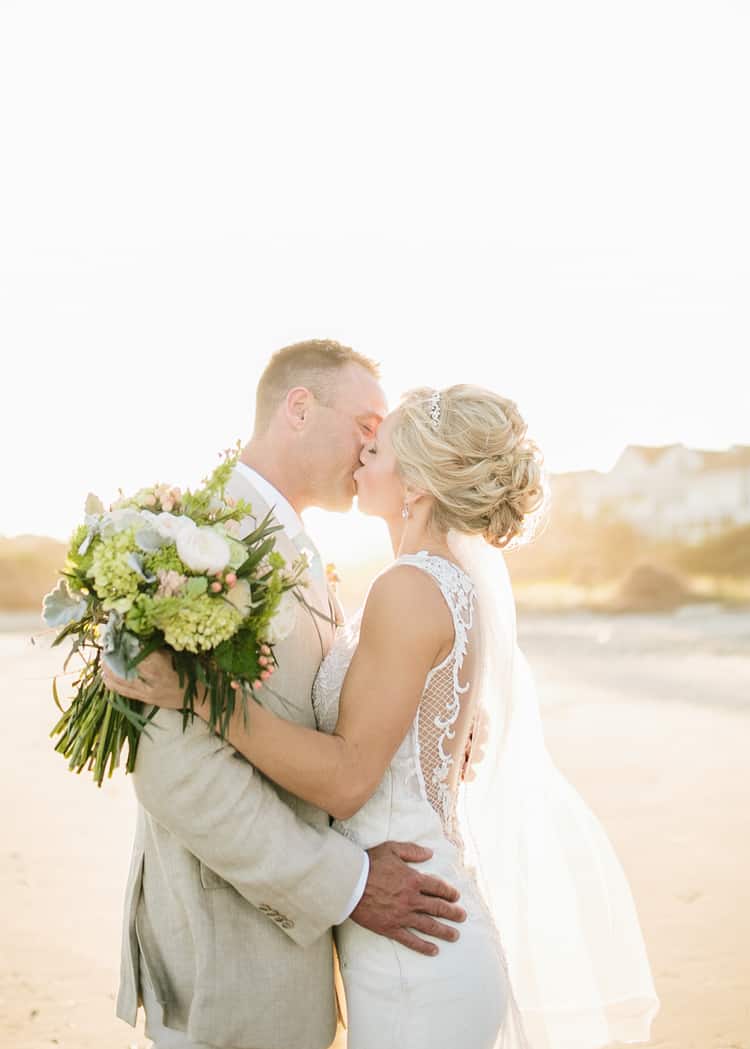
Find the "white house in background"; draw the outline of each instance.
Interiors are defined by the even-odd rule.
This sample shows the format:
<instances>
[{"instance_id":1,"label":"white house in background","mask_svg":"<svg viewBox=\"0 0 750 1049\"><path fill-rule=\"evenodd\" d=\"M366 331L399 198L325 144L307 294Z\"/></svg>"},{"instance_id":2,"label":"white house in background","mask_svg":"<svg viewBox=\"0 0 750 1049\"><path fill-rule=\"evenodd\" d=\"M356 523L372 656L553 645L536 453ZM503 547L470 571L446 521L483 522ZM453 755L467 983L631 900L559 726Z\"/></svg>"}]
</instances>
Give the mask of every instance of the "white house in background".
<instances>
[{"instance_id":1,"label":"white house in background","mask_svg":"<svg viewBox=\"0 0 750 1049\"><path fill-rule=\"evenodd\" d=\"M733 445L726 451L703 451L677 444L660 447L627 446L609 473L585 471L555 475L553 482L554 497L559 498L569 507L576 505L584 516L590 517L604 511L652 535L695 541L737 525L750 523L750 445Z\"/></svg>"}]
</instances>

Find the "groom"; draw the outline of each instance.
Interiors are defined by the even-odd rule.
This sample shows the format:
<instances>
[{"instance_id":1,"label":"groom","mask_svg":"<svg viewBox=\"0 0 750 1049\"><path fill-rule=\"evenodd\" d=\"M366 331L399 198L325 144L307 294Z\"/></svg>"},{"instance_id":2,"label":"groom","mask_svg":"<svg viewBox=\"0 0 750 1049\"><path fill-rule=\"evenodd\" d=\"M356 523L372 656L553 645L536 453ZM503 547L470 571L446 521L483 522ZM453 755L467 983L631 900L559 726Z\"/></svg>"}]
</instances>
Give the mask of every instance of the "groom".
<instances>
[{"instance_id":1,"label":"groom","mask_svg":"<svg viewBox=\"0 0 750 1049\"><path fill-rule=\"evenodd\" d=\"M331 829L328 814L274 786L197 718L183 733L181 713L159 708L149 737L141 737L133 780L140 808L126 896L121 975L116 1014L133 1026L141 1000L146 1010L147 1035L162 1049L326 1049L336 1028L331 927L348 919L427 955L435 949L417 933L453 940L458 931L437 920L463 921L455 889L409 865L429 859L430 851L411 844L388 842L367 851ZM271 509L283 530L276 534L276 548L290 563L304 547L312 552L311 581L292 635L275 647L278 665L271 690L261 691L262 704L309 727L316 727L311 698L313 679L334 637L334 609L320 558L298 514L310 505L346 512L356 492L353 477L363 445L371 439L387 409L375 363L336 342L312 340L280 349L267 365L257 388L255 429L234 470L226 494L249 501L254 511L244 534Z\"/></svg>"}]
</instances>

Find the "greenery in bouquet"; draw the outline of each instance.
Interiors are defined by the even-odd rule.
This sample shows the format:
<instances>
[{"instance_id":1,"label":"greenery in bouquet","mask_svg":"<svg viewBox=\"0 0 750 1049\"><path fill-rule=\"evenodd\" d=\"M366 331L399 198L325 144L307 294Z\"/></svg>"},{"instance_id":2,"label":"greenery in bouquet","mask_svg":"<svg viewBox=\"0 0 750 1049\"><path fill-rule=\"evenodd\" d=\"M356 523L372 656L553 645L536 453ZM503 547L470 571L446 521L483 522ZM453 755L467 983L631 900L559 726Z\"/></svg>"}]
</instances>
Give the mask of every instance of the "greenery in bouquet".
<instances>
[{"instance_id":1,"label":"greenery in bouquet","mask_svg":"<svg viewBox=\"0 0 750 1049\"><path fill-rule=\"evenodd\" d=\"M80 662L70 706L62 708L56 679L52 691L62 715L50 734L59 738L55 749L68 758L70 768L80 773L87 766L100 787L107 767L110 776L118 765L123 746L128 743L127 773L134 769L139 737L156 711L146 715L144 705L107 689L100 674L102 659L121 677L134 678L139 663L157 649L167 649L185 692L183 728L194 715L194 700L205 693L210 699L210 727L224 736L237 705L269 678L277 665L273 646L292 631L298 602L293 591L302 583L308 565L304 555L288 567L275 548L274 533L280 530L268 514L249 535L242 535L242 522L252 513L250 503L229 499L224 493L239 454L239 443L197 490L184 492L164 484L139 490L133 497L119 499L107 511L96 496L87 497L84 522L73 532L62 579L44 601L43 617L50 627L60 628L53 645L69 640L72 646L64 669L75 656Z\"/></svg>"}]
</instances>

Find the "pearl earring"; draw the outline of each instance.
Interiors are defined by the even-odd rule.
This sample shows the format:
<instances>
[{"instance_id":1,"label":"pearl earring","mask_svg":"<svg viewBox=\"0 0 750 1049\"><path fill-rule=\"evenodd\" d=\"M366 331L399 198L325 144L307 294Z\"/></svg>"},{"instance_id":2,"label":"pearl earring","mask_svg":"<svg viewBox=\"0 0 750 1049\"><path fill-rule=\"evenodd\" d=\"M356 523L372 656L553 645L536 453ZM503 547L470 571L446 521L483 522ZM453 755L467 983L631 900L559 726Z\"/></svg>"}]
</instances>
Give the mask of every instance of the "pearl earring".
<instances>
[{"instance_id":1,"label":"pearl earring","mask_svg":"<svg viewBox=\"0 0 750 1049\"><path fill-rule=\"evenodd\" d=\"M402 509L402 519L408 519L410 515L409 514L409 508L407 503L405 502Z\"/></svg>"}]
</instances>

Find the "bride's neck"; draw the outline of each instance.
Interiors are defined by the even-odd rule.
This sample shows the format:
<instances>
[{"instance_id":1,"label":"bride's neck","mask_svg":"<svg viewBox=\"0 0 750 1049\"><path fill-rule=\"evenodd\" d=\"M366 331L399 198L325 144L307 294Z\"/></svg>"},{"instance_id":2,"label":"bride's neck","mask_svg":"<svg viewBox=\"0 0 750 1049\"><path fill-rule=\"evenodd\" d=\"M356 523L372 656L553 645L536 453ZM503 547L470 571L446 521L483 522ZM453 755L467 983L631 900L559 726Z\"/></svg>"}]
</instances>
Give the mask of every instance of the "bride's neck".
<instances>
[{"instance_id":1,"label":"bride's neck","mask_svg":"<svg viewBox=\"0 0 750 1049\"><path fill-rule=\"evenodd\" d=\"M415 554L424 550L430 553L451 557L445 533L439 533L432 529L425 527L423 523L417 520L399 518L388 523L394 557Z\"/></svg>"}]
</instances>

